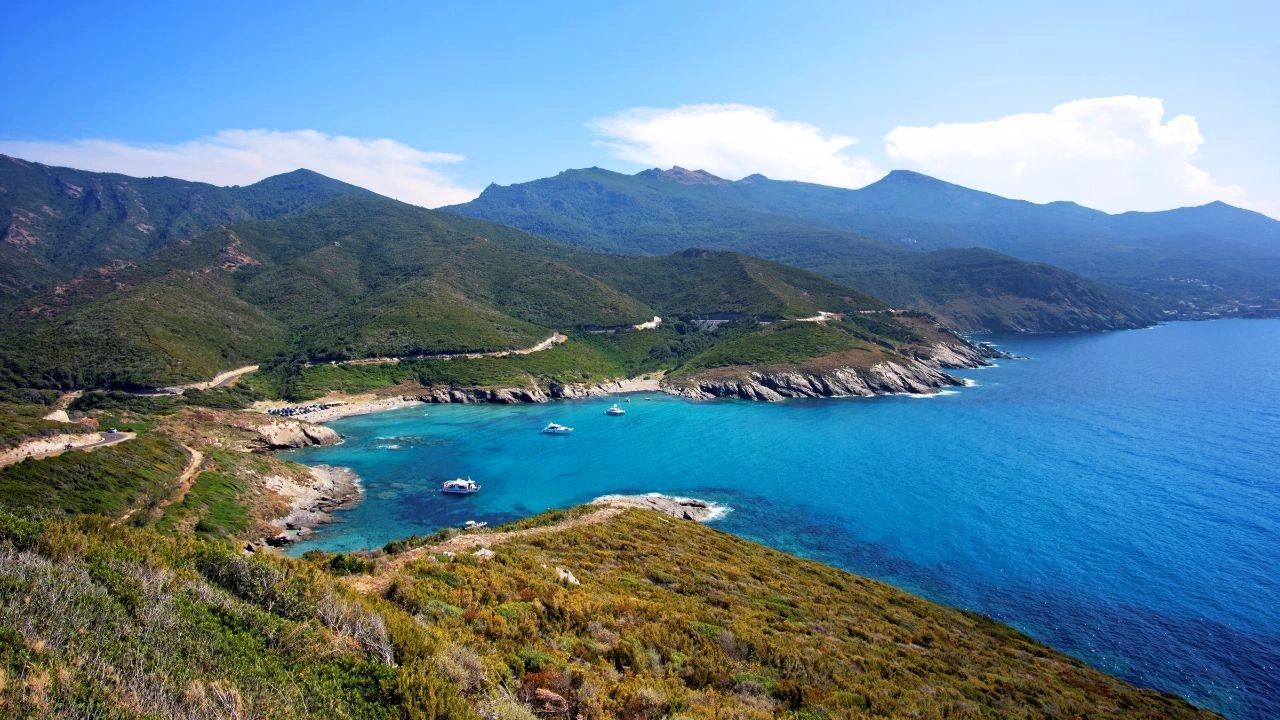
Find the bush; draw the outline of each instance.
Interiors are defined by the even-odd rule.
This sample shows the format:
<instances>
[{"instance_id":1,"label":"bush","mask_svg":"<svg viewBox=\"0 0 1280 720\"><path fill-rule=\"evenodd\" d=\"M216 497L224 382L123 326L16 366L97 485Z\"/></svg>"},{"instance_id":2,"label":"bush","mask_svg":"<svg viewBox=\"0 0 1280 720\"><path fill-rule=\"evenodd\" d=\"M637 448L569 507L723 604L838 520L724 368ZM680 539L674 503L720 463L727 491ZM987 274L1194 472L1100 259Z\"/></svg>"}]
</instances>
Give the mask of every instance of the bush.
<instances>
[{"instance_id":1,"label":"bush","mask_svg":"<svg viewBox=\"0 0 1280 720\"><path fill-rule=\"evenodd\" d=\"M244 601L258 606L269 612L288 619L306 619L316 614L318 604L313 596L314 587L302 578L294 576L279 565L258 557L248 558L238 555L228 549L208 546L197 555L196 568L208 579Z\"/></svg>"},{"instance_id":2,"label":"bush","mask_svg":"<svg viewBox=\"0 0 1280 720\"><path fill-rule=\"evenodd\" d=\"M342 576L364 574L371 572L375 566L374 562L357 556L339 553L329 559L324 565L325 570L335 575Z\"/></svg>"},{"instance_id":3,"label":"bush","mask_svg":"<svg viewBox=\"0 0 1280 720\"><path fill-rule=\"evenodd\" d=\"M459 692L457 687L440 675L433 673L427 663L419 662L407 667L403 667L397 675L394 688L396 699L402 707L403 717L407 720L479 720L479 717Z\"/></svg>"}]
</instances>

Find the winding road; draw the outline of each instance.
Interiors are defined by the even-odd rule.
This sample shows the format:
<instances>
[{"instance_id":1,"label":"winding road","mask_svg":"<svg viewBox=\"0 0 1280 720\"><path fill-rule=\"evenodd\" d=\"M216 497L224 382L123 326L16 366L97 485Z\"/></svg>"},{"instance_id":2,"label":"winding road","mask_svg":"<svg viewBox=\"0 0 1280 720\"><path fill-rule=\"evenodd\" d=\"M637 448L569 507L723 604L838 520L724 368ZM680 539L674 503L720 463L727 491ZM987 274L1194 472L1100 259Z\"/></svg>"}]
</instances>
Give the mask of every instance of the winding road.
<instances>
[{"instance_id":1,"label":"winding road","mask_svg":"<svg viewBox=\"0 0 1280 720\"><path fill-rule=\"evenodd\" d=\"M426 360L476 359L490 357L506 357L518 355L526 355L546 350L567 341L568 337L561 333L557 332L536 344L527 348L499 351L472 353L457 353L427 354L408 356L366 358L316 363L307 363L305 367L312 367L320 365L360 365L395 364L403 361Z\"/></svg>"},{"instance_id":2,"label":"winding road","mask_svg":"<svg viewBox=\"0 0 1280 720\"><path fill-rule=\"evenodd\" d=\"M94 434L54 435L25 441L13 448L0 452L0 468L27 459L41 459L58 456L66 452L77 451L86 451L127 441L137 436L134 432L103 432ZM96 440L85 439L96 434Z\"/></svg>"}]
</instances>

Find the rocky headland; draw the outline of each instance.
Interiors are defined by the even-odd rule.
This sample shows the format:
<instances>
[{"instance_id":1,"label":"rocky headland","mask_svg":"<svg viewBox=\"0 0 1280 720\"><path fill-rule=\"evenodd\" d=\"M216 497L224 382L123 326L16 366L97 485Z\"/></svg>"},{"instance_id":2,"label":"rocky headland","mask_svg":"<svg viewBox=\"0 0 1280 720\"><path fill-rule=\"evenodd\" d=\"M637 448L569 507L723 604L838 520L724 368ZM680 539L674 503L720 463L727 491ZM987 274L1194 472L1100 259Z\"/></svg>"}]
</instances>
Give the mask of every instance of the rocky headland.
<instances>
[{"instance_id":1,"label":"rocky headland","mask_svg":"<svg viewBox=\"0 0 1280 720\"><path fill-rule=\"evenodd\" d=\"M348 468L323 465L309 466L310 476L301 481L276 477L266 479L266 487L284 498L288 502L290 509L287 515L274 521L277 533L258 542L246 544L246 550L255 550L263 545L279 547L291 544L306 538L317 526L333 521L332 514L335 510L357 504L362 499L363 489L359 476Z\"/></svg>"},{"instance_id":2,"label":"rocky headland","mask_svg":"<svg viewBox=\"0 0 1280 720\"><path fill-rule=\"evenodd\" d=\"M840 364L826 366L822 364L777 368L730 368L673 380L663 391L692 399L731 398L760 401L779 401L791 398L865 397L896 394L931 394L946 388L963 386L963 382L947 373L947 369L984 367L990 365L990 358L998 356L999 351L990 346L959 342L933 344L914 356L876 362L868 365Z\"/></svg>"},{"instance_id":3,"label":"rocky headland","mask_svg":"<svg viewBox=\"0 0 1280 720\"><path fill-rule=\"evenodd\" d=\"M609 495L598 497L591 502L592 505L623 508L636 508L656 511L677 518L698 522L708 522L723 517L731 509L716 503L699 499L669 496L656 493L650 493L643 495Z\"/></svg>"}]
</instances>

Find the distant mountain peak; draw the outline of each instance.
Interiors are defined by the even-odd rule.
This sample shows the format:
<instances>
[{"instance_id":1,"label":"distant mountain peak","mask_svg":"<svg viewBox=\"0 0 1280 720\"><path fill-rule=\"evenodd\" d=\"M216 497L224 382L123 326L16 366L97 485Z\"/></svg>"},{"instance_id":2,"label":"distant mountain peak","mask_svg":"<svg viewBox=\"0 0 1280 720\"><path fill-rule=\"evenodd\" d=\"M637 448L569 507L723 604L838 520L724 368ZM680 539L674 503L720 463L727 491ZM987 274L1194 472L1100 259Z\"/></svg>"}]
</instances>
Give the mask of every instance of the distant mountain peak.
<instances>
[{"instance_id":1,"label":"distant mountain peak","mask_svg":"<svg viewBox=\"0 0 1280 720\"><path fill-rule=\"evenodd\" d=\"M271 176L244 187L249 190L264 192L300 192L314 194L314 197L337 197L341 196L364 197L376 196L374 192L305 168L300 168L292 171Z\"/></svg>"},{"instance_id":2,"label":"distant mountain peak","mask_svg":"<svg viewBox=\"0 0 1280 720\"><path fill-rule=\"evenodd\" d=\"M702 170L691 170L678 166L674 166L668 170L652 169L641 174L661 179L674 181L686 185L727 185L731 182Z\"/></svg>"},{"instance_id":3,"label":"distant mountain peak","mask_svg":"<svg viewBox=\"0 0 1280 720\"><path fill-rule=\"evenodd\" d=\"M951 186L958 187L953 184L916 171L901 169L896 169L891 171L873 185L884 184L901 184Z\"/></svg>"}]
</instances>

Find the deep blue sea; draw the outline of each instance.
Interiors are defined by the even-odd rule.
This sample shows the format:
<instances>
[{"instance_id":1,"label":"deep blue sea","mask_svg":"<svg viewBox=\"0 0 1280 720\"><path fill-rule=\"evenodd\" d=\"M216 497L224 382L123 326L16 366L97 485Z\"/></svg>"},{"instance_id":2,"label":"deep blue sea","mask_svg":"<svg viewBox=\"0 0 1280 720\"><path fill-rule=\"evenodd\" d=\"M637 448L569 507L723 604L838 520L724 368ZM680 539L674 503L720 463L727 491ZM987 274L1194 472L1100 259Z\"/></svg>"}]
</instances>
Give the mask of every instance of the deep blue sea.
<instances>
[{"instance_id":1,"label":"deep blue sea","mask_svg":"<svg viewBox=\"0 0 1280 720\"><path fill-rule=\"evenodd\" d=\"M1280 321L1223 320L1103 334L998 339L1002 347L1026 358L960 374L978 383L944 396L753 403L684 401L657 394L628 396L623 418L603 415L612 398L526 406L426 406L336 421L345 444L293 453L295 460L351 467L363 477L368 497L297 551L378 547L388 540L474 519L500 522L612 493L659 492L710 499L734 508L715 527L898 585L941 602L986 613L1106 671L1143 685L1171 691L1235 718L1280 718ZM442 496L442 480L470 475L485 487L475 496ZM549 420L576 427L570 437L539 434Z\"/></svg>"}]
</instances>

